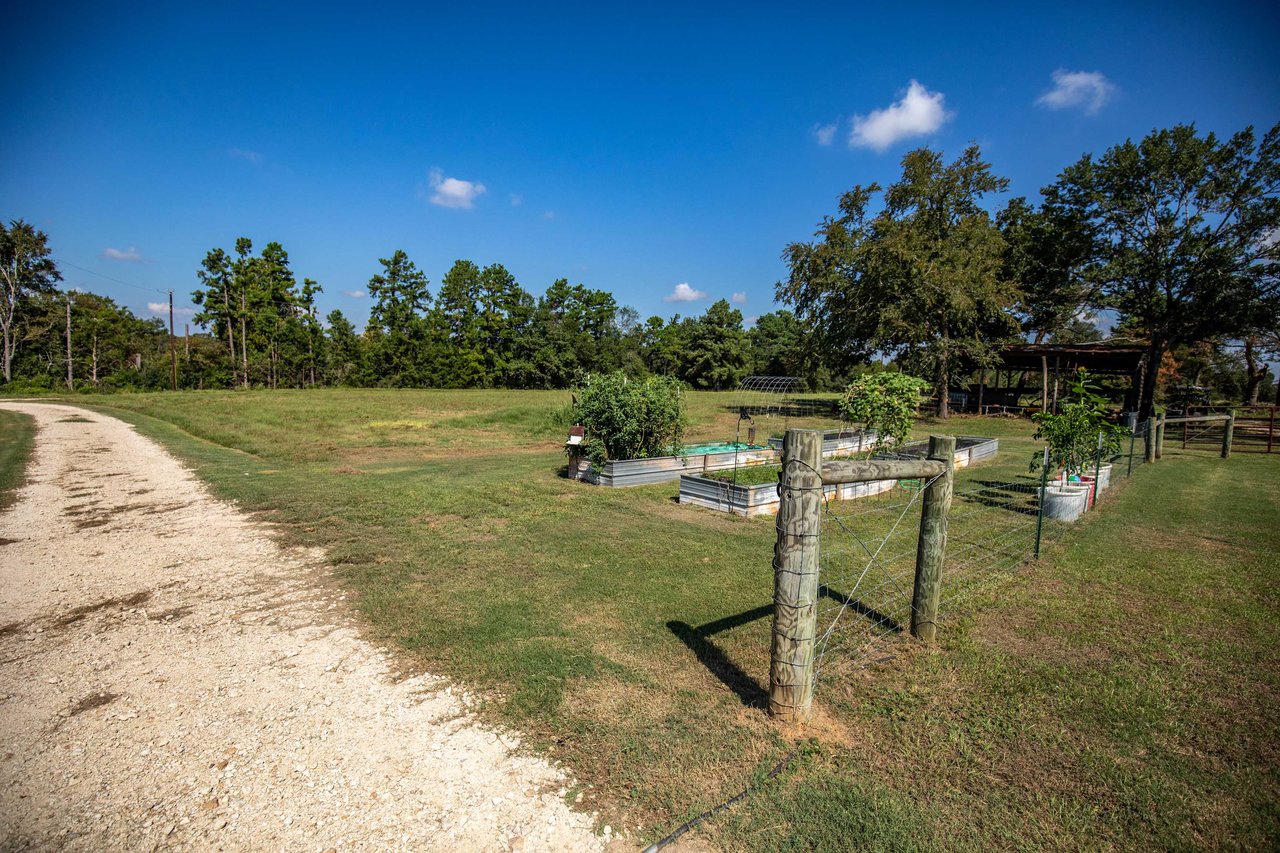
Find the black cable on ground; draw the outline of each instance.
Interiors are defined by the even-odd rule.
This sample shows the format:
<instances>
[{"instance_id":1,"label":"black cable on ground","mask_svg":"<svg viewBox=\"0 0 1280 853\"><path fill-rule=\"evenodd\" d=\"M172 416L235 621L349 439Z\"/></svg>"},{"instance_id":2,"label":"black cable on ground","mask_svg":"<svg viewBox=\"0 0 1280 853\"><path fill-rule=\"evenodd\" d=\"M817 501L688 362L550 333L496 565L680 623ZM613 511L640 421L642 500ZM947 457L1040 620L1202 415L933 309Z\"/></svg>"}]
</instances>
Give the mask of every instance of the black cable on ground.
<instances>
[{"instance_id":1,"label":"black cable on ground","mask_svg":"<svg viewBox=\"0 0 1280 853\"><path fill-rule=\"evenodd\" d=\"M749 786L733 797L690 820L667 836L645 848L641 853L656 853L705 820L725 810L754 792L760 786ZM795 747L764 777L766 782L776 777L787 767L802 747Z\"/></svg>"}]
</instances>

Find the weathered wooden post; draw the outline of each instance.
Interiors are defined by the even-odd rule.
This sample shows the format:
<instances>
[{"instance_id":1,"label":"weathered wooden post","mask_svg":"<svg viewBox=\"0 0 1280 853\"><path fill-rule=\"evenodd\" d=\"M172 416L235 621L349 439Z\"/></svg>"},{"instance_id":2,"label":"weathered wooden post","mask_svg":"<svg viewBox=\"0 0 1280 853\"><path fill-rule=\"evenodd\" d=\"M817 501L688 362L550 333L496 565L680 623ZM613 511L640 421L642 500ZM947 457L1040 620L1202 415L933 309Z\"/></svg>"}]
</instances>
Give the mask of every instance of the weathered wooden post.
<instances>
[{"instance_id":1,"label":"weathered wooden post","mask_svg":"<svg viewBox=\"0 0 1280 853\"><path fill-rule=\"evenodd\" d=\"M1235 410L1230 410L1224 425L1224 432L1221 453L1221 458L1226 459L1230 457L1231 447L1233 437L1235 417Z\"/></svg>"},{"instance_id":2,"label":"weathered wooden post","mask_svg":"<svg viewBox=\"0 0 1280 853\"><path fill-rule=\"evenodd\" d=\"M816 631L822 496L821 460L822 430L788 429L784 438L779 508L776 521L774 613L770 673L769 711L772 716L795 722L806 722L810 717L814 682L813 673Z\"/></svg>"},{"instance_id":3,"label":"weathered wooden post","mask_svg":"<svg viewBox=\"0 0 1280 853\"><path fill-rule=\"evenodd\" d=\"M928 459L946 463L945 471L931 481L924 491L921 523L918 544L910 630L913 636L926 642L933 642L936 635L936 621L941 589L941 580L946 544L948 514L952 496L954 467L955 436L930 436Z\"/></svg>"},{"instance_id":4,"label":"weathered wooden post","mask_svg":"<svg viewBox=\"0 0 1280 853\"><path fill-rule=\"evenodd\" d=\"M1155 446L1155 459L1162 459L1167 415L1163 413L1158 416Z\"/></svg>"},{"instance_id":5,"label":"weathered wooden post","mask_svg":"<svg viewBox=\"0 0 1280 853\"><path fill-rule=\"evenodd\" d=\"M1147 420L1147 424L1145 440L1145 462L1152 463L1156 460L1156 446L1157 418L1153 415Z\"/></svg>"}]
</instances>

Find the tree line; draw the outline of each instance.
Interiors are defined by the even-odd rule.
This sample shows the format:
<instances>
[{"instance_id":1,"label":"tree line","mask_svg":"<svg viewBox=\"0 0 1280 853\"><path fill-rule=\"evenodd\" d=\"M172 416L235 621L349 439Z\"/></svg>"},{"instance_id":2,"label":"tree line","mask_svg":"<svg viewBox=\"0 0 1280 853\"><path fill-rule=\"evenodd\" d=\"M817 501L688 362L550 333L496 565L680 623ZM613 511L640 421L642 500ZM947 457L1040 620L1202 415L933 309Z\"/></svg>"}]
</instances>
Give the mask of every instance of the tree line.
<instances>
[{"instance_id":1,"label":"tree line","mask_svg":"<svg viewBox=\"0 0 1280 853\"><path fill-rule=\"evenodd\" d=\"M231 250L209 250L196 274L200 285L193 293L197 334L178 334L172 342L177 386L183 388L301 388L317 386L483 388L566 388L593 372L622 370L632 375L662 374L701 389L730 389L751 372L806 374L816 388L831 384L829 374L811 361L798 320L787 310L764 315L748 330L741 311L721 299L699 316L642 319L633 308L619 305L610 293L558 278L536 299L499 263L482 267L469 260L455 261L436 289L403 250L393 252L367 284L372 310L362 331L337 309L321 319L315 307L321 284L294 276L285 247L272 241L256 253L251 239L239 238ZM5 381L16 388L53 389L66 385L91 390L163 390L173 382L169 333L161 318L142 319L102 295L57 290L61 276L51 256L46 235L17 219L5 227L0 251L19 286L9 289L11 310L3 313Z\"/></svg>"},{"instance_id":2,"label":"tree line","mask_svg":"<svg viewBox=\"0 0 1280 853\"><path fill-rule=\"evenodd\" d=\"M837 370L881 353L890 355L907 370L931 378L945 416L948 393L957 376L995 365L999 346L1012 340L1058 340L1092 332L1082 327L1095 312L1113 312L1116 334L1143 342L1146 349L1139 398L1140 418L1149 416L1160 384L1169 384L1180 357L1242 340L1246 401L1257 401L1265 374L1264 356L1279 357L1280 303L1280 124L1258 139L1250 127L1224 140L1182 125L1112 147L1100 157L1086 154L1042 190L1039 205L1017 197L1001 208L991 199L1008 188L972 144L949 164L940 153L922 147L904 156L901 179L889 186L857 185L841 197L836 214L823 220L813 241L792 243L784 253L790 276L777 286L777 299L793 308Z\"/></svg>"},{"instance_id":3,"label":"tree line","mask_svg":"<svg viewBox=\"0 0 1280 853\"><path fill-rule=\"evenodd\" d=\"M1102 311L1115 320L1112 334L1142 341L1147 349L1140 406L1148 412L1159 388L1214 386L1218 393L1251 402L1271 397L1266 361L1280 356L1280 124L1258 139L1250 128L1223 140L1182 125L1079 159L1042 190L1039 203L1020 197L998 204L1008 186L972 144L952 161L926 147L905 154L901 177L889 186L857 185L840 197L836 213L823 219L814 238L784 248L787 276L775 289L783 308L744 326L742 313L721 299L699 316L643 319L608 292L557 279L535 298L501 265L458 260L434 287L403 250L383 259L368 282L371 316L360 332L340 310L317 316L318 282L295 277L283 245L270 241L257 254L249 238L208 252L197 273L195 325L202 331L175 344L181 388L329 386L563 388L596 371L674 377L695 388L732 389L746 374L799 375L812 390L835 388L880 359L930 379L945 411L946 393L995 363L1000 345L1013 341L1074 342L1101 338L1093 320ZM142 320L104 296L58 293L59 274L43 233L16 219L0 232L4 380L55 386L70 366L71 382L95 387L167 388L170 340L161 320Z\"/></svg>"}]
</instances>

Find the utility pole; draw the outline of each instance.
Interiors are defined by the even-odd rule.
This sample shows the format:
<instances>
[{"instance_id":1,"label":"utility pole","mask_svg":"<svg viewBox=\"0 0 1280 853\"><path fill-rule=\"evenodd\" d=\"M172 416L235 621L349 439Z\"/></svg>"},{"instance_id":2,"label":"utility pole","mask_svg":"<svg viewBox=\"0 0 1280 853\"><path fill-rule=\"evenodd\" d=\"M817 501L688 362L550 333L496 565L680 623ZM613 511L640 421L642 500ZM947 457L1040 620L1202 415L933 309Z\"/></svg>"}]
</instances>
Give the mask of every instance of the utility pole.
<instances>
[{"instance_id":1,"label":"utility pole","mask_svg":"<svg viewBox=\"0 0 1280 853\"><path fill-rule=\"evenodd\" d=\"M69 290L66 295L66 350L67 386L69 390L74 390L73 375L72 346L71 323L71 294Z\"/></svg>"},{"instance_id":2,"label":"utility pole","mask_svg":"<svg viewBox=\"0 0 1280 853\"><path fill-rule=\"evenodd\" d=\"M185 359L189 364L190 358L190 346L189 327L189 323L184 323L184 355Z\"/></svg>"},{"instance_id":3,"label":"utility pole","mask_svg":"<svg viewBox=\"0 0 1280 853\"><path fill-rule=\"evenodd\" d=\"M171 358L171 390L177 391L177 365L174 326L173 292L171 288L168 293L169 299L169 347Z\"/></svg>"}]
</instances>

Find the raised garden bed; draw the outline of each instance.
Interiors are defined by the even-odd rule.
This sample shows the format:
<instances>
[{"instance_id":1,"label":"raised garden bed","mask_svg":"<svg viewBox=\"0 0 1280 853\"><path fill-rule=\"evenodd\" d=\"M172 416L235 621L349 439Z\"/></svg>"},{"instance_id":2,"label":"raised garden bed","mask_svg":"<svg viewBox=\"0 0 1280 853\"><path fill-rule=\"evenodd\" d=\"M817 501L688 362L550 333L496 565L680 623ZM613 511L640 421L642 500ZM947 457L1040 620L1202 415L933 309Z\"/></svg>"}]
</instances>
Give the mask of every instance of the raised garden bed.
<instances>
[{"instance_id":1,"label":"raised garden bed","mask_svg":"<svg viewBox=\"0 0 1280 853\"><path fill-rule=\"evenodd\" d=\"M876 432L854 429L834 429L825 431L822 449L822 457L827 458L851 455L868 450L873 446L876 438ZM783 440L781 437L769 438L769 445L781 454Z\"/></svg>"},{"instance_id":2,"label":"raised garden bed","mask_svg":"<svg viewBox=\"0 0 1280 853\"><path fill-rule=\"evenodd\" d=\"M998 439L978 436L958 436L956 441L955 464L956 468L963 468L995 457L998 453ZM905 444L893 452L895 456L910 456L922 458L927 454L928 441L916 441Z\"/></svg>"},{"instance_id":3,"label":"raised garden bed","mask_svg":"<svg viewBox=\"0 0 1280 853\"><path fill-rule=\"evenodd\" d=\"M687 446L680 455L624 460L608 460L598 472L592 463L585 461L579 464L574 478L595 484L614 487L637 486L674 480L685 474L775 464L779 461L779 452L771 447L719 443Z\"/></svg>"},{"instance_id":4,"label":"raised garden bed","mask_svg":"<svg viewBox=\"0 0 1280 853\"><path fill-rule=\"evenodd\" d=\"M731 482L698 475L681 475L679 501L683 504L691 504L721 511L747 516L776 513L780 502L776 474L772 483L735 485ZM823 486L824 495L829 499L841 500L865 497L891 490L897 485L896 479L849 484Z\"/></svg>"},{"instance_id":5,"label":"raised garden bed","mask_svg":"<svg viewBox=\"0 0 1280 853\"><path fill-rule=\"evenodd\" d=\"M679 502L746 516L776 513L780 500L777 488L778 466L771 465L738 472L738 483L732 482L732 471L721 471L709 477L698 471L680 474ZM967 467L995 457L998 452L998 439L964 435L957 438L955 464L957 468ZM833 500L845 500L861 498L889 491L898 483L895 479L860 483L824 486L824 497ZM923 456L927 453L927 442L914 442L901 446L893 456Z\"/></svg>"}]
</instances>

